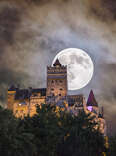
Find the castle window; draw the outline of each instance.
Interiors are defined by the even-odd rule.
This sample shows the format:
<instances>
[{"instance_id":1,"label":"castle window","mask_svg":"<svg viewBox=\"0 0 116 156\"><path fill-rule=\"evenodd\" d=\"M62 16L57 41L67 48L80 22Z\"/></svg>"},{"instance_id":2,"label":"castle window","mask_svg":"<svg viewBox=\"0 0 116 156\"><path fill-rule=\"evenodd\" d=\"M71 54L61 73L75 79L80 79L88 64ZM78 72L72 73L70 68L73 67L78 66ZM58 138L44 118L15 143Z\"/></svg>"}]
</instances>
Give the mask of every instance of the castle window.
<instances>
[{"instance_id":1,"label":"castle window","mask_svg":"<svg viewBox=\"0 0 116 156\"><path fill-rule=\"evenodd\" d=\"M18 113L18 110L16 110L15 113Z\"/></svg>"},{"instance_id":2,"label":"castle window","mask_svg":"<svg viewBox=\"0 0 116 156\"><path fill-rule=\"evenodd\" d=\"M63 89L62 88L58 89L62 91Z\"/></svg>"},{"instance_id":3,"label":"castle window","mask_svg":"<svg viewBox=\"0 0 116 156\"><path fill-rule=\"evenodd\" d=\"M78 113L81 113L82 111L82 109L78 109Z\"/></svg>"},{"instance_id":4,"label":"castle window","mask_svg":"<svg viewBox=\"0 0 116 156\"><path fill-rule=\"evenodd\" d=\"M33 96L37 96L37 93L34 93Z\"/></svg>"},{"instance_id":5,"label":"castle window","mask_svg":"<svg viewBox=\"0 0 116 156\"><path fill-rule=\"evenodd\" d=\"M20 113L23 113L23 110L21 110Z\"/></svg>"}]
</instances>

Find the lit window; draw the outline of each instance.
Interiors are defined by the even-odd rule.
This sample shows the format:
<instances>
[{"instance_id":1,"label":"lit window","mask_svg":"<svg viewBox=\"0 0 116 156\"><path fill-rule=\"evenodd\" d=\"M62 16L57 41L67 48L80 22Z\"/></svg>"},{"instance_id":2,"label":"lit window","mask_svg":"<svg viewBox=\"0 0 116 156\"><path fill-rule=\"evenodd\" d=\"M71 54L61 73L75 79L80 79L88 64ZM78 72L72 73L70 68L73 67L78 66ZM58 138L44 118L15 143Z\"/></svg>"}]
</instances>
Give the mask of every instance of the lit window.
<instances>
[{"instance_id":1,"label":"lit window","mask_svg":"<svg viewBox=\"0 0 116 156\"><path fill-rule=\"evenodd\" d=\"M18 111L17 109L15 113L18 113Z\"/></svg>"},{"instance_id":2,"label":"lit window","mask_svg":"<svg viewBox=\"0 0 116 156\"><path fill-rule=\"evenodd\" d=\"M22 113L23 113L23 110L19 111Z\"/></svg>"},{"instance_id":3,"label":"lit window","mask_svg":"<svg viewBox=\"0 0 116 156\"><path fill-rule=\"evenodd\" d=\"M21 102L18 104L19 106L26 105L26 102L24 101L22 102Z\"/></svg>"},{"instance_id":4,"label":"lit window","mask_svg":"<svg viewBox=\"0 0 116 156\"><path fill-rule=\"evenodd\" d=\"M51 82L54 83L53 79Z\"/></svg>"},{"instance_id":5,"label":"lit window","mask_svg":"<svg viewBox=\"0 0 116 156\"><path fill-rule=\"evenodd\" d=\"M37 96L37 93L34 93L33 96Z\"/></svg>"}]
</instances>

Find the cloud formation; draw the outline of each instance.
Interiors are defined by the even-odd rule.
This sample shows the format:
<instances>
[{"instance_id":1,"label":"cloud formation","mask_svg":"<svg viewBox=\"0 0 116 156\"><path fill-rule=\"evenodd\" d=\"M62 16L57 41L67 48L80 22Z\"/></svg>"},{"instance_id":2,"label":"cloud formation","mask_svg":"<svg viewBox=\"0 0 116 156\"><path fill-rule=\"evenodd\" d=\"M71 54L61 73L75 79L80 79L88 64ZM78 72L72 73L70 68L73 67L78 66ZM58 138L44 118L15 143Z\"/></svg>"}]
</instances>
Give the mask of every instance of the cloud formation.
<instances>
[{"instance_id":1,"label":"cloud formation","mask_svg":"<svg viewBox=\"0 0 116 156\"><path fill-rule=\"evenodd\" d=\"M94 75L90 83L86 87L79 91L71 92L71 94L76 93L84 93L87 97L89 93L90 89L93 89L96 95L99 104L104 106L105 110L105 116L108 122L112 121L114 126L115 121L113 119L116 113L115 103L116 97L115 81L116 53L115 51L116 47L115 43L116 37L116 11L116 0L95 0L97 1L89 0L86 1L82 0L54 0L9 0L1 0L0 3L0 70L0 93L1 104L5 104L6 95L7 89L10 84L19 84L23 87L29 87L27 86L38 87L46 87L46 66L51 64L52 61L56 54L63 49L72 47L75 48L80 48L86 51L91 57L94 63L94 69L95 67ZM116 131L114 127L113 126L113 130Z\"/></svg>"}]
</instances>

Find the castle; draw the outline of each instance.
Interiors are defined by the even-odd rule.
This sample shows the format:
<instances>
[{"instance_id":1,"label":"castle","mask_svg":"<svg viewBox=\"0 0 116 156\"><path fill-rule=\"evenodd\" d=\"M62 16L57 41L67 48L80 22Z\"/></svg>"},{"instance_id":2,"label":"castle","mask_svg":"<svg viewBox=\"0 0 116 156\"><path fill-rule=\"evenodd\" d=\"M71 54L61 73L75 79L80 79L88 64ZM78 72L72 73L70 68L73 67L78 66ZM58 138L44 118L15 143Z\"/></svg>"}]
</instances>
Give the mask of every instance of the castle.
<instances>
[{"instance_id":1,"label":"castle","mask_svg":"<svg viewBox=\"0 0 116 156\"><path fill-rule=\"evenodd\" d=\"M33 88L25 89L21 89L12 85L8 90L8 103L7 105L8 109L12 110L14 115L17 117L21 117L22 118L27 115L32 116L37 113L36 112L36 105L47 104L54 104L58 107L61 107L62 110L65 110L78 116L78 112L82 110L89 112L96 116L96 120L97 120L100 126L100 130L104 135L106 132L106 126L104 118L103 109L99 108L92 90L90 92L87 102L86 101L84 96L82 95L67 95L68 88L67 87L67 66L65 66L61 65L61 64L58 59L57 59L53 66L48 66L47 69L47 88L39 88L35 89Z\"/></svg>"}]
</instances>

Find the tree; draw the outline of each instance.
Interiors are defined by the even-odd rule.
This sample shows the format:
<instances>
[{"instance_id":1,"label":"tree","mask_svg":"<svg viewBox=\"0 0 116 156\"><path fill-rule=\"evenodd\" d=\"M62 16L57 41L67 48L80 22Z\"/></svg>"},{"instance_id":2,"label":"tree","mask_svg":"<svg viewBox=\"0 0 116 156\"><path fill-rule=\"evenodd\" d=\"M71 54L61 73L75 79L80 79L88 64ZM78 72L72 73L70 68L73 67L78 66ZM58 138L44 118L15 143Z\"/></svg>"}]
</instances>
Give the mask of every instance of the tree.
<instances>
[{"instance_id":1,"label":"tree","mask_svg":"<svg viewBox=\"0 0 116 156\"><path fill-rule=\"evenodd\" d=\"M95 127L96 124L93 119L90 115L83 112L80 112L78 116L75 116L70 113L63 111L55 106L43 104L41 107L37 106L37 114L32 117L26 117L23 119L18 119L13 116L11 112L5 109L1 108L0 109L0 155L5 156L61 156L95 156L102 155L102 152L105 151L104 142L104 138Z\"/></svg>"},{"instance_id":2,"label":"tree","mask_svg":"<svg viewBox=\"0 0 116 156\"><path fill-rule=\"evenodd\" d=\"M65 119L63 116L62 121L63 121L62 124L63 125L66 132L64 139L61 144L60 147L59 156L80 156L98 156L102 155L102 153L105 149L104 143L105 145L105 143L103 135L96 129L95 130L95 125L98 123L93 122L94 117L91 117L90 114L86 114L83 110L83 112L80 112L78 116L72 116L68 114L64 114L66 115Z\"/></svg>"},{"instance_id":3,"label":"tree","mask_svg":"<svg viewBox=\"0 0 116 156\"><path fill-rule=\"evenodd\" d=\"M109 156L116 156L116 135L112 136L109 138Z\"/></svg>"},{"instance_id":4,"label":"tree","mask_svg":"<svg viewBox=\"0 0 116 156\"><path fill-rule=\"evenodd\" d=\"M26 129L23 128L23 126L21 126L21 119L17 119L13 116L12 112L6 109L3 109L1 106L0 108L0 155L5 156L33 156L34 154L34 145L32 141L33 141L33 134L29 133L26 132Z\"/></svg>"},{"instance_id":5,"label":"tree","mask_svg":"<svg viewBox=\"0 0 116 156\"><path fill-rule=\"evenodd\" d=\"M32 118L33 132L31 132L35 134L35 143L38 148L38 155L42 155L42 156L46 155L51 156L59 155L57 156L66 156L70 155L75 156L98 156L102 155L102 152L106 150L104 145L105 144L103 135L101 134L100 133L98 129L95 129L95 125L98 123L93 122L94 117L91 117L90 114L86 114L84 111L80 112L78 116L75 116L71 114L61 110L59 107L58 111L56 106L46 105L42 105L42 107L38 107L37 110L37 114Z\"/></svg>"},{"instance_id":6,"label":"tree","mask_svg":"<svg viewBox=\"0 0 116 156\"><path fill-rule=\"evenodd\" d=\"M56 154L56 149L57 145L63 136L63 131L60 129L59 124L59 119L55 110L56 110L56 107L54 106L48 105L44 105L44 103L41 107L37 107L37 114L35 115L31 118L26 119L26 127L29 131L29 132L34 134L34 144L36 145L37 149L37 155L42 156L55 156Z\"/></svg>"}]
</instances>

